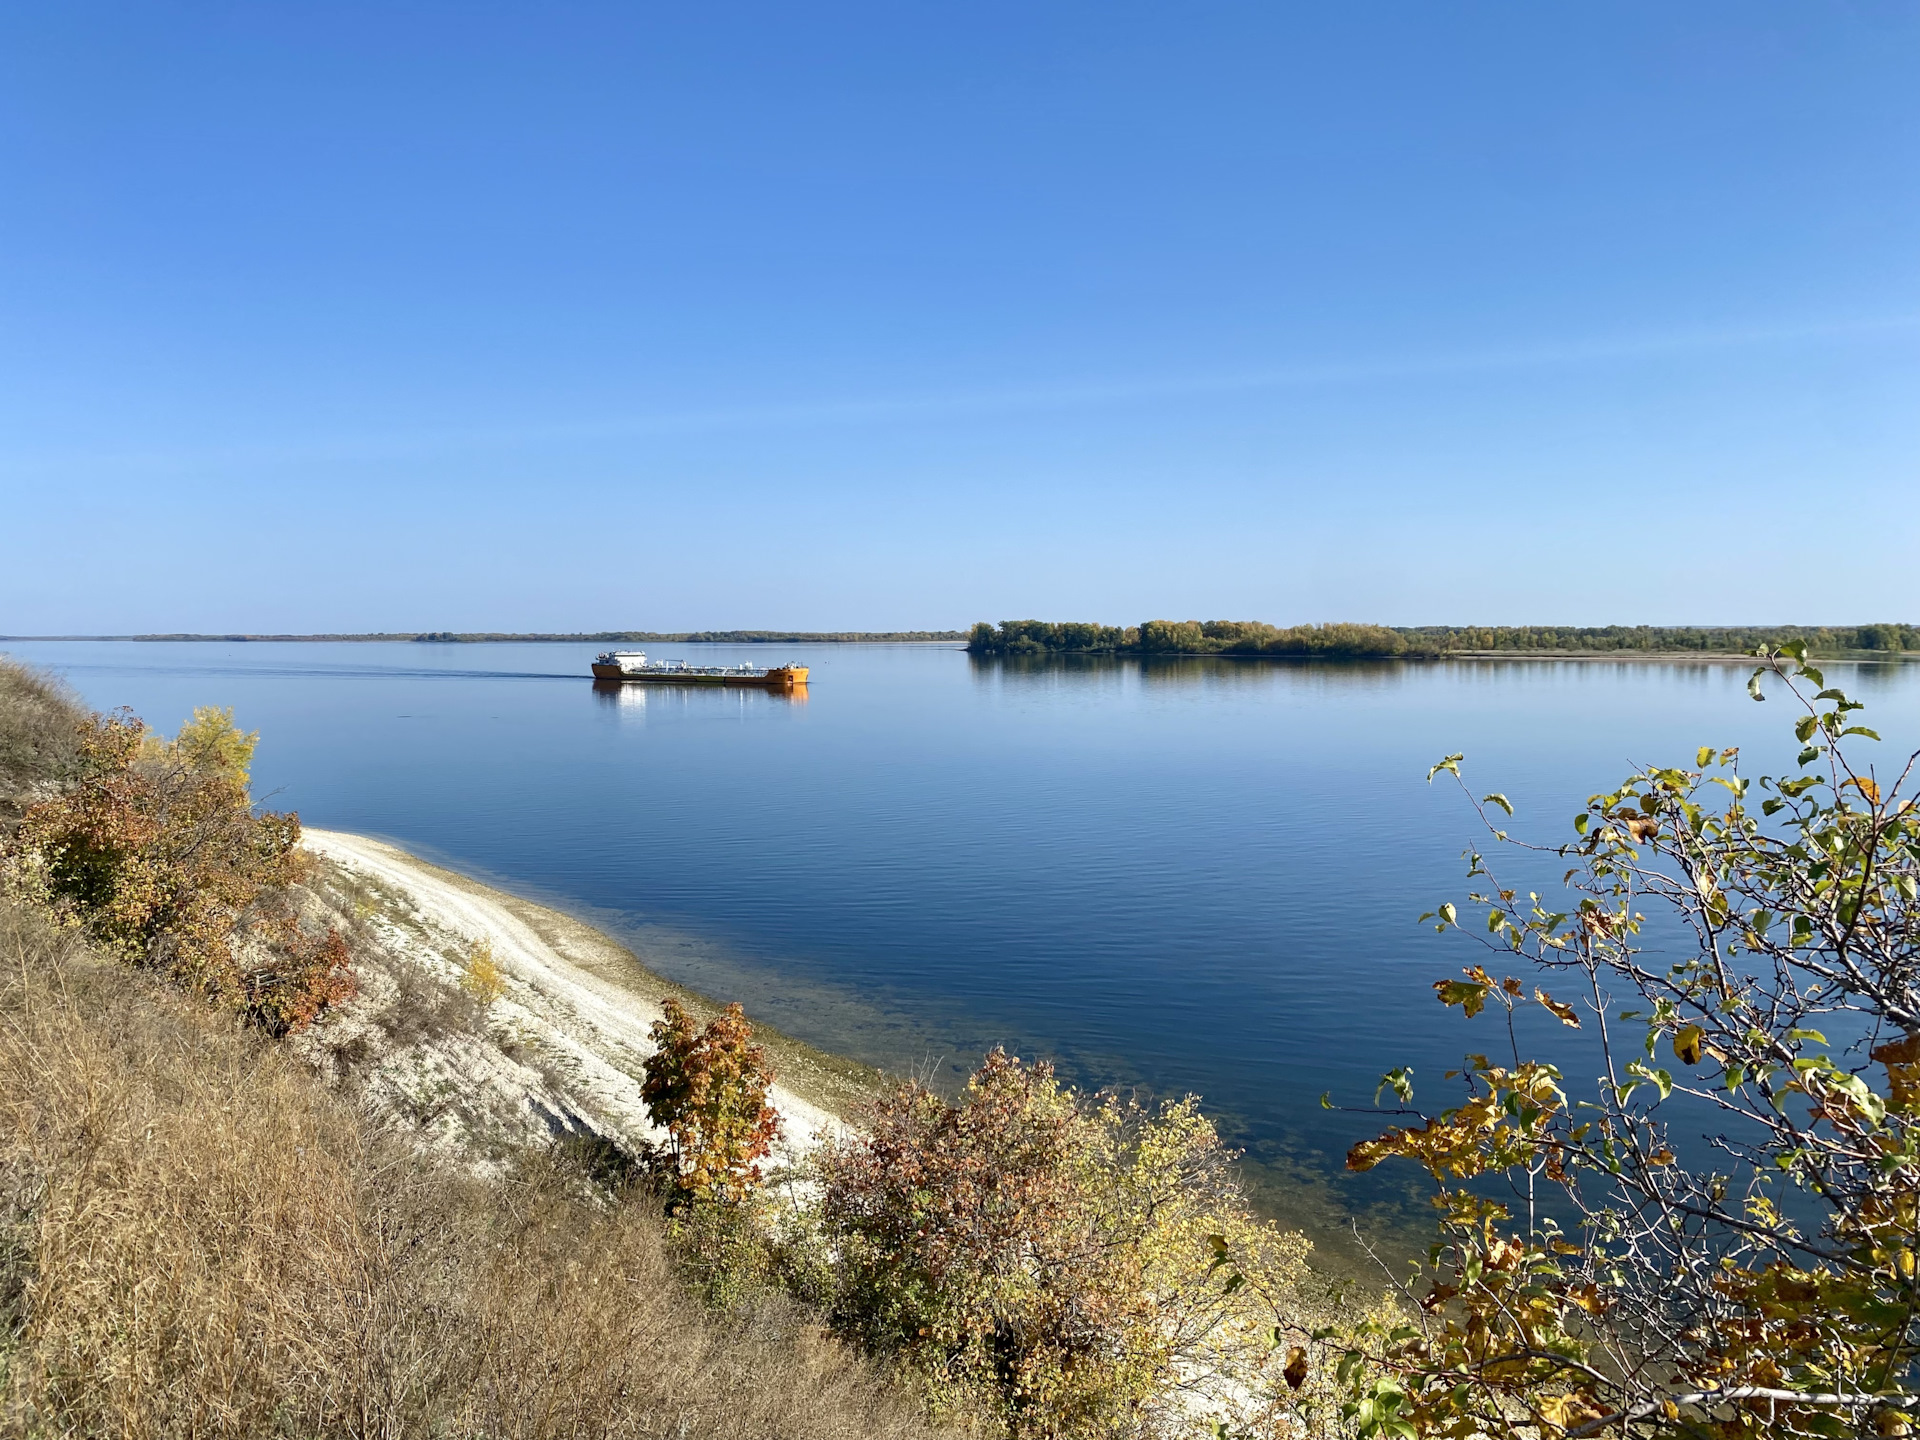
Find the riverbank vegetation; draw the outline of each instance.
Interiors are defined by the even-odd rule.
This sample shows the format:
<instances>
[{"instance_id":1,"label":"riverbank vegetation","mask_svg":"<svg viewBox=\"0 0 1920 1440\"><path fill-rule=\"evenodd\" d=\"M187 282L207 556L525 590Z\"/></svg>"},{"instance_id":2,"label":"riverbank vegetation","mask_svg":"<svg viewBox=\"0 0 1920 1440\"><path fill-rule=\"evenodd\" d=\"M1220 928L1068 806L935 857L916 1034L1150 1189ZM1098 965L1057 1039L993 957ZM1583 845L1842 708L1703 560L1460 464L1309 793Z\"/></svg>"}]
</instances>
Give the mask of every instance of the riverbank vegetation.
<instances>
[{"instance_id":1,"label":"riverbank vegetation","mask_svg":"<svg viewBox=\"0 0 1920 1440\"><path fill-rule=\"evenodd\" d=\"M296 817L255 813L244 794L252 743L223 712L202 712L170 741L125 716L93 716L44 676L0 665L0 1359L0 1425L7 1433L121 1436L763 1436L911 1440L933 1436L919 1391L830 1339L810 1311L777 1291L757 1291L721 1312L683 1284L684 1262L651 1191L628 1183L586 1134L463 1163L421 1144L444 1098L384 1096L328 1083L368 1042L328 1032L355 1009L353 957L376 943L294 849ZM469 1048L484 1042L485 1004L456 987L384 979L387 1004L374 1023L440 1031ZM328 942L321 989L301 988L287 922ZM492 968L490 956L474 955L467 976Z\"/></svg>"},{"instance_id":2,"label":"riverbank vegetation","mask_svg":"<svg viewBox=\"0 0 1920 1440\"><path fill-rule=\"evenodd\" d=\"M279 1035L302 1029L325 1008L353 994L351 970L339 931L305 925L290 895L308 871L295 816L254 810L246 789L256 736L237 731L230 713L202 707L171 741L157 736L130 715L82 716L61 756L55 791L26 809L6 840L7 881L17 897L39 900L58 920L82 927L99 948L135 966L153 969Z\"/></svg>"},{"instance_id":3,"label":"riverbank vegetation","mask_svg":"<svg viewBox=\"0 0 1920 1440\"><path fill-rule=\"evenodd\" d=\"M1874 765L1861 752L1879 738L1798 647L1767 659L1749 684L1754 699L1786 699L1800 750L1795 774L1747 777L1734 750L1705 747L1679 765L1644 769L1586 803L1565 843L1537 848L1570 867L1568 908L1502 883L1512 806L1499 794L1477 800L1489 854L1471 853L1467 905L1443 904L1429 918L1443 934L1475 937L1489 954L1434 986L1440 1003L1499 1022L1536 1003L1567 1027L1598 1032L1575 1069L1523 1054L1513 1025L1455 1075L1460 1103L1428 1115L1413 1109L1414 1077L1404 1068L1382 1076L1403 1119L1350 1154L1352 1169L1410 1160L1431 1176L1443 1235L1405 1294L1404 1319L1350 1336L1354 1404L1366 1404L1364 1433L1421 1436L1900 1436L1920 1425L1920 894L1920 814L1910 793L1917 755ZM1432 771L1462 776L1456 754Z\"/></svg>"},{"instance_id":4,"label":"riverbank vegetation","mask_svg":"<svg viewBox=\"0 0 1920 1440\"><path fill-rule=\"evenodd\" d=\"M377 896L306 858L295 817L257 811L245 791L254 738L207 710L168 740L126 715L92 716L43 678L0 664L0 869L0 1181L1 1414L12 1431L57 1434L910 1437L947 1433L1043 1440L1344 1434L1328 1338L1364 1318L1312 1273L1306 1242L1252 1217L1215 1130L1191 1099L1154 1107L1062 1086L1047 1068L994 1052L956 1101L907 1083L815 1145L776 1150L770 1061L737 1006L701 1025L676 1005L655 1028L643 1095L665 1141L651 1150L594 1130L563 1076L512 1060L524 1040L496 1015L512 988L490 948L468 943L442 980L396 968L370 916ZM519 1115L485 1117L445 1058L529 1077ZM418 1075L375 1079L381 1038L430 1062Z\"/></svg>"},{"instance_id":5,"label":"riverbank vegetation","mask_svg":"<svg viewBox=\"0 0 1920 1440\"><path fill-rule=\"evenodd\" d=\"M816 1165L828 1312L837 1331L875 1351L903 1355L926 1378L937 1403L984 1410L1015 1437L1187 1436L1212 1424L1223 1434L1258 1436L1328 1433L1337 1423L1330 1366L1310 1377L1306 1359L1337 1321L1356 1318L1309 1269L1307 1243L1251 1216L1216 1132L1192 1098L1151 1107L1121 1096L1084 1097L1059 1084L1046 1064L1026 1065L996 1049L974 1075L957 1105L911 1084L874 1110L864 1131L826 1147Z\"/></svg>"},{"instance_id":6,"label":"riverbank vegetation","mask_svg":"<svg viewBox=\"0 0 1920 1440\"><path fill-rule=\"evenodd\" d=\"M1464 626L1389 627L1347 623L1278 627L1255 621L1148 621L1132 626L1015 620L975 625L968 639L969 652L983 655L1098 654L1135 655L1220 655L1339 659L1422 658L1487 654L1751 654L1761 648L1800 644L1812 655L1891 655L1920 650L1920 626L1890 623L1840 627Z\"/></svg>"},{"instance_id":7,"label":"riverbank vegetation","mask_svg":"<svg viewBox=\"0 0 1920 1440\"><path fill-rule=\"evenodd\" d=\"M702 1028L670 1001L646 1067L649 1110L670 1139L643 1158L643 1170L663 1186L684 1263L704 1295L728 1305L757 1294L780 1293L808 1303L838 1338L909 1373L936 1417L1025 1440L1170 1439L1226 1431L1251 1437L1339 1433L1333 1366L1308 1371L1330 1332L1364 1318L1310 1269L1307 1241L1252 1216L1215 1129L1192 1098L1151 1107L1118 1095L1086 1096L1058 1083L1049 1066L991 1052L955 1103L914 1082L899 1086L787 1173L762 1177L779 1121L768 1101L772 1070L736 1006Z\"/></svg>"},{"instance_id":8,"label":"riverbank vegetation","mask_svg":"<svg viewBox=\"0 0 1920 1440\"><path fill-rule=\"evenodd\" d=\"M796 1437L800 1440L923 1440L931 1435L915 1395L823 1336L805 1311L773 1294L720 1314L687 1293L657 1205L641 1192L610 1205L581 1151L526 1151L503 1176L485 1180L425 1155L350 1099L329 1091L288 1045L99 952L81 935L18 906L0 909L0 1168L7 1204L0 1216L0 1316L6 1346L0 1421L9 1435L152 1437L430 1435L565 1440L579 1436Z\"/></svg>"}]
</instances>

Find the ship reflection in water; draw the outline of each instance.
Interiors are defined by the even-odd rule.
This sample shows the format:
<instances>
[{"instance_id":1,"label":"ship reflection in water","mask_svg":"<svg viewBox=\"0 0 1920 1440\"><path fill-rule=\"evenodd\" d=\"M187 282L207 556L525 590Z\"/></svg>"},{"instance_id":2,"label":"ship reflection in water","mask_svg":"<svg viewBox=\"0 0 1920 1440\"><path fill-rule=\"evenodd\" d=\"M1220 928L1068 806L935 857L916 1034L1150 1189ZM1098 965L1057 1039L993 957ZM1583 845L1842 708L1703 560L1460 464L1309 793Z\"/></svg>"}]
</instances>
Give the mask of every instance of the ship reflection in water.
<instances>
[{"instance_id":1,"label":"ship reflection in water","mask_svg":"<svg viewBox=\"0 0 1920 1440\"><path fill-rule=\"evenodd\" d=\"M591 687L600 702L623 710L644 712L647 702L647 693L644 688L627 686L617 681L595 680Z\"/></svg>"},{"instance_id":2,"label":"ship reflection in water","mask_svg":"<svg viewBox=\"0 0 1920 1440\"><path fill-rule=\"evenodd\" d=\"M616 708L623 713L644 714L650 701L657 705L670 699L685 703L696 703L692 694L685 690L664 693L652 687L613 680L595 679L591 687L599 703ZM808 688L804 685L791 688L757 687L751 691L736 689L727 692L741 703L759 703L756 696L765 696L771 703L804 705L808 698Z\"/></svg>"}]
</instances>

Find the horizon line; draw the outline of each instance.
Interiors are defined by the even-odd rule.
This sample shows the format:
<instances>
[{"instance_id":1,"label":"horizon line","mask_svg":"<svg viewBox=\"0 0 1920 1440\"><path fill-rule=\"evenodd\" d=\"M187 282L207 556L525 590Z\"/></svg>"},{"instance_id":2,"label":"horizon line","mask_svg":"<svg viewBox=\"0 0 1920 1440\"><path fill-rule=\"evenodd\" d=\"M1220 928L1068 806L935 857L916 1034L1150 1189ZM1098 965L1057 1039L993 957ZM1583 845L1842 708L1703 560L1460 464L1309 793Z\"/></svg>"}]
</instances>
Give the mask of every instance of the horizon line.
<instances>
[{"instance_id":1,"label":"horizon line","mask_svg":"<svg viewBox=\"0 0 1920 1440\"><path fill-rule=\"evenodd\" d=\"M972 626L962 628L817 631L733 628L672 631L608 630L563 632L433 631L266 633L262 632L162 632L36 635L0 634L0 642L273 643L344 642L381 643L595 643L627 640L683 643L953 643L970 637ZM1855 630L1884 625L1920 629L1903 621L1874 620L1859 622L1624 623L1586 624L1562 622L1480 622L1395 625L1369 621L1309 621L1285 628L1346 623L1371 625L1398 633L1477 630L1702 632ZM999 625L1026 623L1091 624L1110 629L1126 629L1096 621L1044 622L1000 621ZM1169 622L1257 624L1273 622L1214 620Z\"/></svg>"}]
</instances>

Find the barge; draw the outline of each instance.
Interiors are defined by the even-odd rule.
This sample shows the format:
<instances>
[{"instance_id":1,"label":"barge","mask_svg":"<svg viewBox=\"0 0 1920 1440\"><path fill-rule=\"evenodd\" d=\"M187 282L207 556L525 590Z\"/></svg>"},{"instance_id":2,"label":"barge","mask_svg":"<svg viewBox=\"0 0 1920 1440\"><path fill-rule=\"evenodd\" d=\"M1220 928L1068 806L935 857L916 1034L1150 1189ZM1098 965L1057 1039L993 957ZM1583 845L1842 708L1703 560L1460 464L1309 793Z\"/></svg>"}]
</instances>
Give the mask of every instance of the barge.
<instances>
[{"instance_id":1,"label":"barge","mask_svg":"<svg viewBox=\"0 0 1920 1440\"><path fill-rule=\"evenodd\" d=\"M607 651L596 657L590 668L595 681L743 687L789 690L807 687L809 672L808 666L790 663L768 668L749 666L700 666L677 660L650 662L643 651Z\"/></svg>"}]
</instances>

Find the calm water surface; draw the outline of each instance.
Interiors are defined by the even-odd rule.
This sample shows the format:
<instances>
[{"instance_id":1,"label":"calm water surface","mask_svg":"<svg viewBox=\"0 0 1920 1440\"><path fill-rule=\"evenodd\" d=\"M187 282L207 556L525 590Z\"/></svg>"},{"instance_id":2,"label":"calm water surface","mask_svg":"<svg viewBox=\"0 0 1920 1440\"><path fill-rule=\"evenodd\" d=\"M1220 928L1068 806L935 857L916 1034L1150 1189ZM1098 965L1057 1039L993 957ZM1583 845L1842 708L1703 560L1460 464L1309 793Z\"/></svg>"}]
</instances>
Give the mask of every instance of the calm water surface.
<instances>
[{"instance_id":1,"label":"calm water surface","mask_svg":"<svg viewBox=\"0 0 1920 1440\"><path fill-rule=\"evenodd\" d=\"M1786 706L1746 700L1744 667L1710 665L1535 661L1318 667L1224 660L1019 667L928 646L652 647L705 662L805 660L815 681L805 701L765 693L593 687L584 677L594 646L7 642L16 657L62 672L93 706L126 706L169 731L197 704L224 704L263 736L254 771L259 792L313 824L369 833L589 919L625 938L657 969L830 1050L949 1082L992 1044L1053 1059L1077 1082L1203 1095L1278 1213L1321 1229L1352 1211L1385 1226L1413 1213L1405 1177L1343 1174L1344 1149L1375 1125L1319 1107L1320 1093L1365 1105L1383 1069L1409 1062L1427 1080L1497 1037L1435 1004L1429 982L1476 954L1415 924L1418 914L1464 891L1460 854L1477 832L1460 795L1423 777L1442 753L1464 750L1475 791L1501 789L1516 803L1515 831L1558 840L1583 799L1641 763L1683 761L1701 744L1741 744L1749 761L1790 764ZM1827 677L1864 697L1889 751L1920 738L1920 669L1833 664ZM1546 889L1559 873L1543 867L1507 878Z\"/></svg>"}]
</instances>

